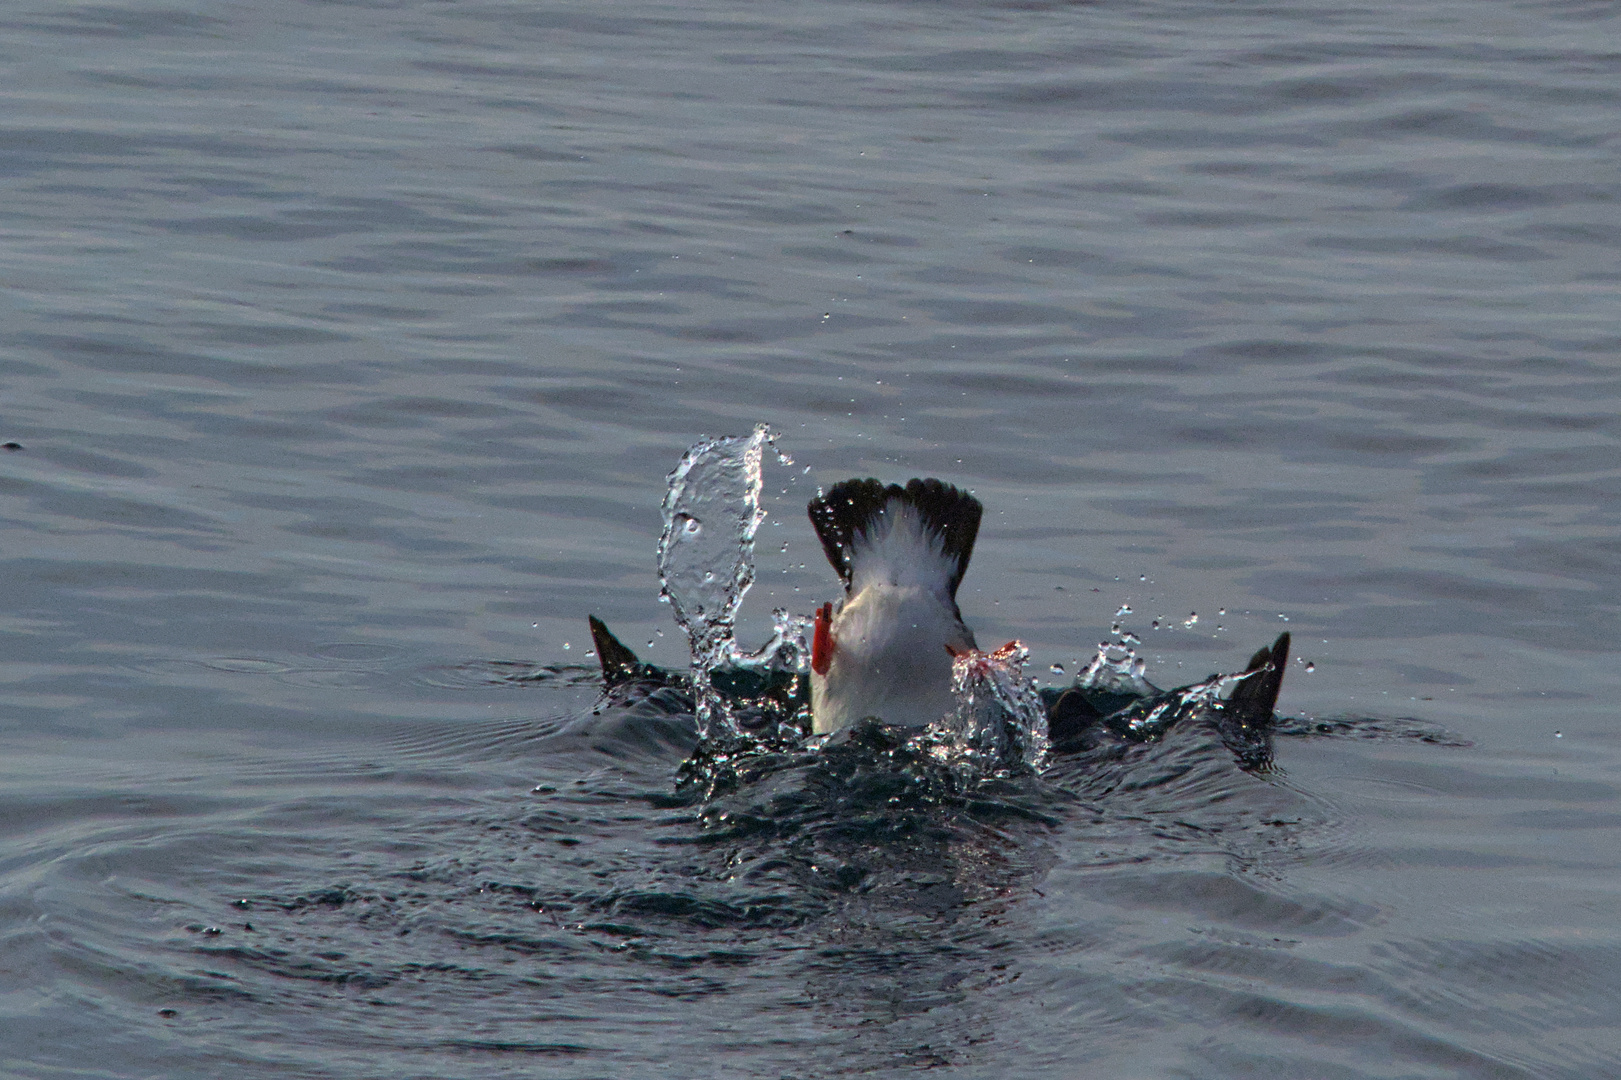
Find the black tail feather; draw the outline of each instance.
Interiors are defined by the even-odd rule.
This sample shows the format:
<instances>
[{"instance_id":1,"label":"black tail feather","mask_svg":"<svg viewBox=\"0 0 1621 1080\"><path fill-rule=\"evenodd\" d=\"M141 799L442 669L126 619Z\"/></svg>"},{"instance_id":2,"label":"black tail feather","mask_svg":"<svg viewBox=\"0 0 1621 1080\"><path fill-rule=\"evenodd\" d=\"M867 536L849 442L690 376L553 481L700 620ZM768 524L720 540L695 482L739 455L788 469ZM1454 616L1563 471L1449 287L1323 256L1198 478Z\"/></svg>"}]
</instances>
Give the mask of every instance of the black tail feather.
<instances>
[{"instance_id":1,"label":"black tail feather","mask_svg":"<svg viewBox=\"0 0 1621 1080\"><path fill-rule=\"evenodd\" d=\"M911 479L904 488L868 478L843 481L809 503L808 514L828 559L849 589L852 575L851 550L855 538L865 532L880 512L894 499L911 505L927 528L940 537L944 553L955 560L956 570L949 583L953 599L969 563L984 509L975 497L937 479Z\"/></svg>"}]
</instances>

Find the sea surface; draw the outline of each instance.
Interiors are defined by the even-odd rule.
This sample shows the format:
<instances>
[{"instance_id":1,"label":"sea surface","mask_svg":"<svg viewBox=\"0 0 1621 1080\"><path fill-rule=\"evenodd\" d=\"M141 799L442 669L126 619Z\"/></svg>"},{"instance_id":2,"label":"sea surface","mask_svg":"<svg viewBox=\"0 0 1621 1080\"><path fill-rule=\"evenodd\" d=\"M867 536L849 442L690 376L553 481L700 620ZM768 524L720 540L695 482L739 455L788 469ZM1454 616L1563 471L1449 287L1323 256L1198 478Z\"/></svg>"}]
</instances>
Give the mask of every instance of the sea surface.
<instances>
[{"instance_id":1,"label":"sea surface","mask_svg":"<svg viewBox=\"0 0 1621 1080\"><path fill-rule=\"evenodd\" d=\"M1621 1073L1621 17L1609 0L892 0L11 1L0 14L0 552L0 1075L10 1078L800 1078L845 1076L1585 1080ZM708 804L680 796L677 771L695 745L690 715L603 696L585 620L594 613L651 663L687 663L653 565L666 475L701 435L744 435L769 422L792 467L767 454L758 577L738 634L762 642L777 606L805 614L837 590L803 513L817 489L851 476L937 476L977 492L987 516L959 601L982 644L1024 640L1045 683L1062 686L1104 641L1135 634L1157 684L1191 684L1292 632L1273 770L1246 770L1202 730L953 801L873 794L849 760L784 770Z\"/></svg>"}]
</instances>

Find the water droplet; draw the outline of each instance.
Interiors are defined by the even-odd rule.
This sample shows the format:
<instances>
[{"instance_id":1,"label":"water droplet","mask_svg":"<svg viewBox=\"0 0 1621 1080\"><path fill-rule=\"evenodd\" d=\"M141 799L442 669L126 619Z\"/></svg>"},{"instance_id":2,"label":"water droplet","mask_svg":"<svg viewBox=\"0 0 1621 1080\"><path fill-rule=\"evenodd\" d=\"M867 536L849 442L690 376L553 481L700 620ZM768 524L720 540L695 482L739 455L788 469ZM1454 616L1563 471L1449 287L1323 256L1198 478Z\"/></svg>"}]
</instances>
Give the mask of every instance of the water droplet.
<instances>
[{"instance_id":1,"label":"water droplet","mask_svg":"<svg viewBox=\"0 0 1621 1080\"><path fill-rule=\"evenodd\" d=\"M702 527L700 522L695 518L691 517L687 517L683 524L683 528L684 532L690 535L699 533Z\"/></svg>"},{"instance_id":2,"label":"water droplet","mask_svg":"<svg viewBox=\"0 0 1621 1080\"><path fill-rule=\"evenodd\" d=\"M1122 628L1120 622L1114 622L1111 627L1111 633L1118 636L1121 632Z\"/></svg>"},{"instance_id":3,"label":"water droplet","mask_svg":"<svg viewBox=\"0 0 1621 1080\"><path fill-rule=\"evenodd\" d=\"M1280 620L1285 621L1289 621L1288 617L1281 613L1278 616Z\"/></svg>"},{"instance_id":4,"label":"water droplet","mask_svg":"<svg viewBox=\"0 0 1621 1080\"><path fill-rule=\"evenodd\" d=\"M532 628L537 628L538 630L539 624L540 623L536 622L532 624Z\"/></svg>"},{"instance_id":5,"label":"water droplet","mask_svg":"<svg viewBox=\"0 0 1621 1080\"><path fill-rule=\"evenodd\" d=\"M1115 618L1120 618L1132 613L1133 609L1127 604L1123 604L1115 614Z\"/></svg>"},{"instance_id":6,"label":"water droplet","mask_svg":"<svg viewBox=\"0 0 1621 1080\"><path fill-rule=\"evenodd\" d=\"M1304 666L1304 670L1308 673L1315 672L1315 663L1311 661L1307 661Z\"/></svg>"},{"instance_id":7,"label":"water droplet","mask_svg":"<svg viewBox=\"0 0 1621 1080\"><path fill-rule=\"evenodd\" d=\"M1223 608L1218 609L1218 615L1224 616L1226 614L1226 610L1223 606Z\"/></svg>"},{"instance_id":8,"label":"water droplet","mask_svg":"<svg viewBox=\"0 0 1621 1080\"><path fill-rule=\"evenodd\" d=\"M1147 582L1146 574L1141 574L1139 578L1140 582Z\"/></svg>"},{"instance_id":9,"label":"water droplet","mask_svg":"<svg viewBox=\"0 0 1621 1080\"><path fill-rule=\"evenodd\" d=\"M1065 666L1061 663L1055 663L1051 665L1050 670L1054 675L1061 675L1065 674Z\"/></svg>"},{"instance_id":10,"label":"water droplet","mask_svg":"<svg viewBox=\"0 0 1621 1080\"><path fill-rule=\"evenodd\" d=\"M1183 622L1184 628L1190 628L1197 624L1198 620L1198 616L1196 612L1192 612L1188 618Z\"/></svg>"},{"instance_id":11,"label":"water droplet","mask_svg":"<svg viewBox=\"0 0 1621 1080\"><path fill-rule=\"evenodd\" d=\"M571 650L571 643L565 641L562 646L563 650L567 651Z\"/></svg>"},{"instance_id":12,"label":"water droplet","mask_svg":"<svg viewBox=\"0 0 1621 1080\"><path fill-rule=\"evenodd\" d=\"M1562 732L1556 730L1554 734L1554 738L1562 738Z\"/></svg>"},{"instance_id":13,"label":"water droplet","mask_svg":"<svg viewBox=\"0 0 1621 1080\"><path fill-rule=\"evenodd\" d=\"M706 584L714 582L715 576L713 571L705 571L702 579Z\"/></svg>"}]
</instances>

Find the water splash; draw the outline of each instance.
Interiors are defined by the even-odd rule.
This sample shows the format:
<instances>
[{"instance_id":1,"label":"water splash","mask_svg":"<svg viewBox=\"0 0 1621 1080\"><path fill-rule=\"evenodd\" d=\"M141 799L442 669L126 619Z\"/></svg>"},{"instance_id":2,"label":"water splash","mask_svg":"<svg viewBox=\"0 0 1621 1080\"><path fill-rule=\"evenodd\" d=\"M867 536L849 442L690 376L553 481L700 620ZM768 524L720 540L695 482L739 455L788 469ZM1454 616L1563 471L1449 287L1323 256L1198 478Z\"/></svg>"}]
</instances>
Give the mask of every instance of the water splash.
<instances>
[{"instance_id":1,"label":"water splash","mask_svg":"<svg viewBox=\"0 0 1621 1080\"><path fill-rule=\"evenodd\" d=\"M809 671L810 644L807 635L813 631L814 622L811 618L793 614L786 609L778 608L773 610L773 636L765 645L751 655L734 652L734 661L743 666L770 671L802 674Z\"/></svg>"},{"instance_id":2,"label":"water splash","mask_svg":"<svg viewBox=\"0 0 1621 1080\"><path fill-rule=\"evenodd\" d=\"M1146 661L1127 643L1100 642L1097 653L1084 671L1077 675L1074 686L1084 689L1140 697L1152 695L1159 691L1145 680Z\"/></svg>"},{"instance_id":3,"label":"water splash","mask_svg":"<svg viewBox=\"0 0 1621 1080\"><path fill-rule=\"evenodd\" d=\"M734 631L737 610L754 580L753 544L766 512L760 507L762 452L774 436L766 424L758 424L751 435L704 439L690 448L670 476L662 510L664 526L658 548L658 564L662 598L671 604L673 614L688 636L692 659L692 685L700 734L739 734L726 703L711 687L710 671L738 660Z\"/></svg>"},{"instance_id":4,"label":"water splash","mask_svg":"<svg viewBox=\"0 0 1621 1080\"><path fill-rule=\"evenodd\" d=\"M766 515L760 504L764 450L775 438L768 426L760 423L749 436L708 438L692 446L669 476L658 555L661 596L688 637L691 655L691 687L702 748L691 771L703 790L723 788L723 771L735 771L738 763L758 754L778 755L802 744L808 726L808 695L803 688L808 671L810 619L779 608L774 614L774 636L756 652L741 651L735 640L735 620L743 598L754 581L753 542ZM1016 641L992 653L970 652L953 664L954 711L937 724L905 738L918 741L917 750L946 765L964 783L1043 769L1049 750L1046 711L1034 682L1023 673L1029 651ZM777 457L785 465L793 462L778 450Z\"/></svg>"},{"instance_id":5,"label":"water splash","mask_svg":"<svg viewBox=\"0 0 1621 1080\"><path fill-rule=\"evenodd\" d=\"M1021 642L1013 641L991 653L971 651L955 656L952 668L952 689L957 707L935 727L934 755L966 774L963 779L1003 776L1021 772L1038 772L1046 766L1049 749L1047 710L1032 679L1023 673L1030 652Z\"/></svg>"},{"instance_id":6,"label":"water splash","mask_svg":"<svg viewBox=\"0 0 1621 1080\"><path fill-rule=\"evenodd\" d=\"M1201 712L1219 713L1223 708L1225 697L1243 676L1218 675L1208 680L1150 698L1109 718L1111 725L1117 727L1121 733L1137 741L1147 741L1160 738L1174 723Z\"/></svg>"}]
</instances>

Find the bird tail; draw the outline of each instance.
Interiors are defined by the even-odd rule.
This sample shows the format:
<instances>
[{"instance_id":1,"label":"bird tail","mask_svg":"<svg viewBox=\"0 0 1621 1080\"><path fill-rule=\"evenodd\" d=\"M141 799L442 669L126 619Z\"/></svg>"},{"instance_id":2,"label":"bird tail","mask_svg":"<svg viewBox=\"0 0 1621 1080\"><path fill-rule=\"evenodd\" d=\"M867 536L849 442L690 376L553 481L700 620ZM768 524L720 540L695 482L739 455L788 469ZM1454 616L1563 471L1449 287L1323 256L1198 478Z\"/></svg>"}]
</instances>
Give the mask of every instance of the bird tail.
<instances>
[{"instance_id":1,"label":"bird tail","mask_svg":"<svg viewBox=\"0 0 1621 1080\"><path fill-rule=\"evenodd\" d=\"M875 479L851 479L838 484L809 503L808 513L829 561L851 592L860 590L865 579L880 576L895 584L927 584L938 588L952 601L969 563L984 509L974 496L936 479L913 479L905 485L884 485Z\"/></svg>"}]
</instances>

